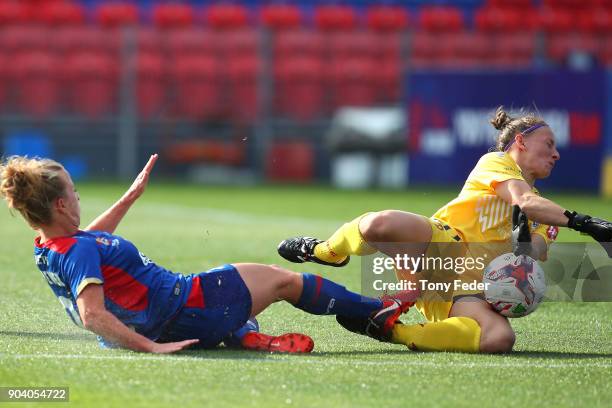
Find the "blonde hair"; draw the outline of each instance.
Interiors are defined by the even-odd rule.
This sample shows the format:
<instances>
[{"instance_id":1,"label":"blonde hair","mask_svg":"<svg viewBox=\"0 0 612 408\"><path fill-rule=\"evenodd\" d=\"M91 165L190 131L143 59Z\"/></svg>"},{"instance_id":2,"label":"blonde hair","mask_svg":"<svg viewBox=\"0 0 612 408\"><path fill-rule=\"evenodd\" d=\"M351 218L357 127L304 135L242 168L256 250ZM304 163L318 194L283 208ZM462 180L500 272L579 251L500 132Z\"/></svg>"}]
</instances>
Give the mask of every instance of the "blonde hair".
<instances>
[{"instance_id":1,"label":"blonde hair","mask_svg":"<svg viewBox=\"0 0 612 408\"><path fill-rule=\"evenodd\" d=\"M516 135L523 132L536 125L546 125L546 122L542 118L530 113L516 118L510 116L503 108L503 106L499 106L496 111L494 117L489 121L495 128L500 131L495 147L497 151L505 151L508 146L513 142Z\"/></svg>"},{"instance_id":2,"label":"blonde hair","mask_svg":"<svg viewBox=\"0 0 612 408\"><path fill-rule=\"evenodd\" d=\"M51 223L53 202L58 198L64 196L65 184L60 176L65 170L61 164L51 159L21 157L23 156L13 156L6 159L0 166L0 194L7 202L9 209L16 209L32 227L39 227Z\"/></svg>"}]
</instances>

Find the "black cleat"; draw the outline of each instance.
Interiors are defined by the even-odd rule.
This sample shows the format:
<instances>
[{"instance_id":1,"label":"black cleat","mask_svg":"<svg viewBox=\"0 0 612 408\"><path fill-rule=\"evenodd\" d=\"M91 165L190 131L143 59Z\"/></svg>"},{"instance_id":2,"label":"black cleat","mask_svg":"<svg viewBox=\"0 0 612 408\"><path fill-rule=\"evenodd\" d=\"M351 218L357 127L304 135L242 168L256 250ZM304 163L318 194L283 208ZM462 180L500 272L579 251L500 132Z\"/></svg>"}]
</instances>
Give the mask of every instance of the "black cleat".
<instances>
[{"instance_id":1,"label":"black cleat","mask_svg":"<svg viewBox=\"0 0 612 408\"><path fill-rule=\"evenodd\" d=\"M339 267L345 266L350 261L350 257L348 255L341 263L332 263L321 260L314 255L314 250L315 246L325 241L323 241L310 237L296 237L287 239L281 242L278 247L278 254L288 261L295 263L313 262L319 264L328 266Z\"/></svg>"},{"instance_id":2,"label":"black cleat","mask_svg":"<svg viewBox=\"0 0 612 408\"><path fill-rule=\"evenodd\" d=\"M382 309L373 313L370 317L359 318L343 316L335 316L338 323L348 330L355 333L365 335L383 342L390 342L393 326L397 323L401 323L398 319L401 314L406 312L414 303L410 302L402 302L394 299L384 300Z\"/></svg>"}]
</instances>

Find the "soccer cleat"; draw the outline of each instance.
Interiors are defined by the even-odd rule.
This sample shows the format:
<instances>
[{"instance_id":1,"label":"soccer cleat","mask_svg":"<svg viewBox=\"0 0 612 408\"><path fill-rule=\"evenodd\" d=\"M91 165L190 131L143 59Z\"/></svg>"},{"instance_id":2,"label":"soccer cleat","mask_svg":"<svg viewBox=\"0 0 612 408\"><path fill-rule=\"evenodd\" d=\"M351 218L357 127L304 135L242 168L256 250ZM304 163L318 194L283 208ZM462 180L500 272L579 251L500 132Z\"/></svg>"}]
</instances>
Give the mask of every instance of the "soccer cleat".
<instances>
[{"instance_id":1,"label":"soccer cleat","mask_svg":"<svg viewBox=\"0 0 612 408\"><path fill-rule=\"evenodd\" d=\"M322 260L318 258L314 255L314 248L323 241L310 237L297 237L284 240L278 246L278 253L285 259L291 262L296 263L312 262L328 266L341 267L346 265L350 261L350 257L348 256L341 262L337 263L333 263Z\"/></svg>"},{"instance_id":2,"label":"soccer cleat","mask_svg":"<svg viewBox=\"0 0 612 408\"><path fill-rule=\"evenodd\" d=\"M289 333L278 336L272 336L257 332L248 332L242 339L241 344L244 349L262 351L288 353L308 353L312 351L314 347L314 342L309 336L298 333Z\"/></svg>"},{"instance_id":3,"label":"soccer cleat","mask_svg":"<svg viewBox=\"0 0 612 408\"><path fill-rule=\"evenodd\" d=\"M391 339L391 335L393 327L396 323L401 323L398 319L401 314L406 312L414 303L412 302L404 302L394 299L388 299L383 301L383 308L366 318L357 318L342 316L335 316L338 323L348 330L352 332L364 335L388 343Z\"/></svg>"}]
</instances>

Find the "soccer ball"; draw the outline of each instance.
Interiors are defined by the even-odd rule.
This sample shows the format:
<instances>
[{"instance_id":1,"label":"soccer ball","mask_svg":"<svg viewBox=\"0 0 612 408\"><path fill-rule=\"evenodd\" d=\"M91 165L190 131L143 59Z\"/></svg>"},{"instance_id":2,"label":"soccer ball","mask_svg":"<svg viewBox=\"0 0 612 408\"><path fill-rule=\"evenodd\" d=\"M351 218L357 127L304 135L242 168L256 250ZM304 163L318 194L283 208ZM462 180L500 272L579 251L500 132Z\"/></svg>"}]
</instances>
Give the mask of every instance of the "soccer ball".
<instances>
[{"instance_id":1,"label":"soccer ball","mask_svg":"<svg viewBox=\"0 0 612 408\"><path fill-rule=\"evenodd\" d=\"M536 309L543 299L546 289L544 272L535 260L525 255L516 256L512 253L508 253L495 258L485 269L483 280L485 287L484 294L488 303L501 314L507 317L520 317L528 315Z\"/></svg>"}]
</instances>

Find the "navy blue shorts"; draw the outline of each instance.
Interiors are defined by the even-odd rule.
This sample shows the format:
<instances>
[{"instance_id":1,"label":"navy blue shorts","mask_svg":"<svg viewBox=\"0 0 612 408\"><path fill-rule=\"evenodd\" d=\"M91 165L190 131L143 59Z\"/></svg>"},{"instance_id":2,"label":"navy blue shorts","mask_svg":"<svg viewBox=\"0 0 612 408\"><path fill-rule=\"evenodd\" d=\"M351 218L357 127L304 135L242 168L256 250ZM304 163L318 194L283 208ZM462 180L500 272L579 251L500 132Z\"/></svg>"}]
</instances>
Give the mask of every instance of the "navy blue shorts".
<instances>
[{"instance_id":1,"label":"navy blue shorts","mask_svg":"<svg viewBox=\"0 0 612 408\"><path fill-rule=\"evenodd\" d=\"M175 317L168 324L159 340L163 342L178 341L189 339L200 339L196 347L209 348L217 346L229 334L241 328L250 317L252 305L251 295L245 283L234 266L230 265L225 265L196 275L192 275L187 278L192 280L192 287L185 304Z\"/></svg>"}]
</instances>

